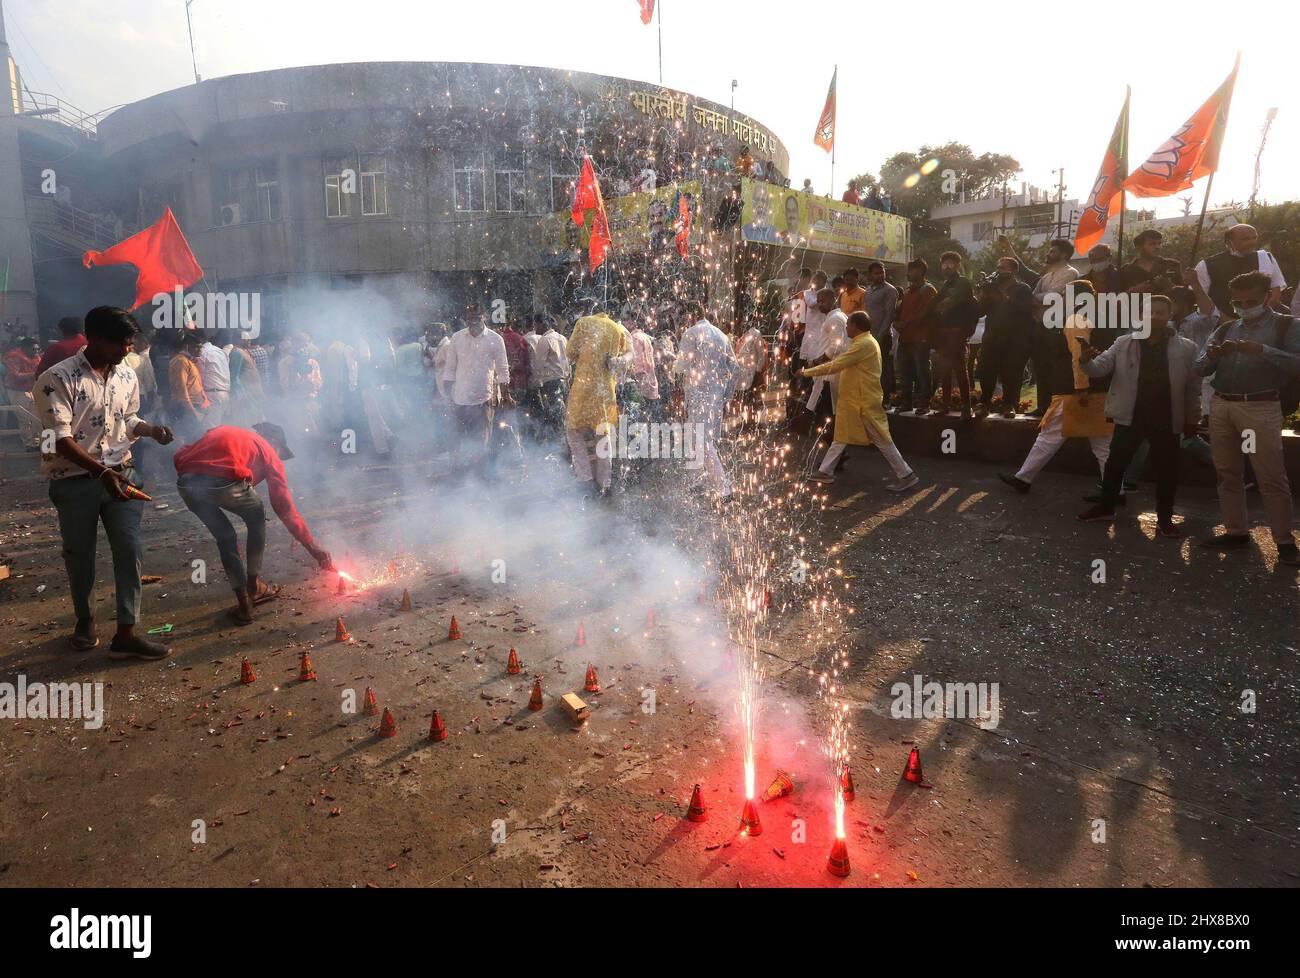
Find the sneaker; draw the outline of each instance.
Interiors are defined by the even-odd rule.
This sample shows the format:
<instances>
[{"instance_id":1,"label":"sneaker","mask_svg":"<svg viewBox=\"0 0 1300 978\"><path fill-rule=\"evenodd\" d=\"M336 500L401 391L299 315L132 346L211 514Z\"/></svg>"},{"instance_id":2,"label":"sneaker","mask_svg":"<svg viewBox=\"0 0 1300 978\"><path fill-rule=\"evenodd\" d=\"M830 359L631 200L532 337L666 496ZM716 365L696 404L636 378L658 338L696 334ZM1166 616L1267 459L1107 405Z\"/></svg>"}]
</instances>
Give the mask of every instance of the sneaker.
<instances>
[{"instance_id":1,"label":"sneaker","mask_svg":"<svg viewBox=\"0 0 1300 978\"><path fill-rule=\"evenodd\" d=\"M1278 558L1279 562L1288 566L1300 566L1300 551L1295 543L1278 545Z\"/></svg>"},{"instance_id":2,"label":"sneaker","mask_svg":"<svg viewBox=\"0 0 1300 978\"><path fill-rule=\"evenodd\" d=\"M1251 542L1248 534L1236 535L1223 535L1205 538L1199 542L1199 546L1207 549L1222 550L1234 549L1246 546Z\"/></svg>"},{"instance_id":3,"label":"sneaker","mask_svg":"<svg viewBox=\"0 0 1300 978\"><path fill-rule=\"evenodd\" d=\"M1006 484L1021 494L1028 494L1032 488L1031 483L1024 481L1014 475L1003 473L999 473L998 478Z\"/></svg>"},{"instance_id":4,"label":"sneaker","mask_svg":"<svg viewBox=\"0 0 1300 978\"><path fill-rule=\"evenodd\" d=\"M1178 538L1182 536L1182 532L1181 527L1168 520L1158 521L1157 530L1158 535L1167 538Z\"/></svg>"},{"instance_id":5,"label":"sneaker","mask_svg":"<svg viewBox=\"0 0 1300 978\"><path fill-rule=\"evenodd\" d=\"M805 477L806 481L822 484L832 484L835 480L834 474L828 474L818 471Z\"/></svg>"},{"instance_id":6,"label":"sneaker","mask_svg":"<svg viewBox=\"0 0 1300 978\"><path fill-rule=\"evenodd\" d=\"M86 651L99 646L99 638L95 631L93 619L79 619L76 623L73 634L70 640L70 644L73 649L79 651Z\"/></svg>"},{"instance_id":7,"label":"sneaker","mask_svg":"<svg viewBox=\"0 0 1300 978\"><path fill-rule=\"evenodd\" d=\"M1094 506L1082 513L1078 514L1077 520L1081 522L1113 522L1115 516L1115 512L1114 508L1099 504Z\"/></svg>"},{"instance_id":8,"label":"sneaker","mask_svg":"<svg viewBox=\"0 0 1300 978\"><path fill-rule=\"evenodd\" d=\"M170 648L161 644L152 642L134 635L129 638L124 638L119 635L115 635L110 644L109 657L115 659L138 658L148 660L159 660L167 657L170 653Z\"/></svg>"},{"instance_id":9,"label":"sneaker","mask_svg":"<svg viewBox=\"0 0 1300 978\"><path fill-rule=\"evenodd\" d=\"M1096 505L1103 504L1103 497L1101 493L1096 493L1082 497L1083 501ZM1120 506L1127 506L1127 500L1125 494L1120 494L1115 501L1115 505Z\"/></svg>"},{"instance_id":10,"label":"sneaker","mask_svg":"<svg viewBox=\"0 0 1300 978\"><path fill-rule=\"evenodd\" d=\"M896 480L887 483L886 488L893 492L903 492L915 486L919 483L919 478L915 472L911 472L906 475Z\"/></svg>"}]
</instances>

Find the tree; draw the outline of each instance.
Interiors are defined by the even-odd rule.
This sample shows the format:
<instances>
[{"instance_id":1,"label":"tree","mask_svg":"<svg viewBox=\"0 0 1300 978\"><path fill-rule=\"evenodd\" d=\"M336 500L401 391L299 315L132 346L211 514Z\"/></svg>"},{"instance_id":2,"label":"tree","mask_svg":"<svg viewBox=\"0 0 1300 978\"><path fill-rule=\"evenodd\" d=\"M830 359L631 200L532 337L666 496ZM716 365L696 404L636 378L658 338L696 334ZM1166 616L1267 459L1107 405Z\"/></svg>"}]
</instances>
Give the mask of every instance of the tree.
<instances>
[{"instance_id":1,"label":"tree","mask_svg":"<svg viewBox=\"0 0 1300 978\"><path fill-rule=\"evenodd\" d=\"M955 198L964 190L967 198L977 198L997 191L1021 171L1020 163L1008 154L986 153L977 156L969 146L955 141L937 146L924 145L914 152L899 152L888 158L881 167L878 178L870 174L863 174L855 178L860 188L878 187L890 196L898 213L913 219L928 217L934 208Z\"/></svg>"}]
</instances>

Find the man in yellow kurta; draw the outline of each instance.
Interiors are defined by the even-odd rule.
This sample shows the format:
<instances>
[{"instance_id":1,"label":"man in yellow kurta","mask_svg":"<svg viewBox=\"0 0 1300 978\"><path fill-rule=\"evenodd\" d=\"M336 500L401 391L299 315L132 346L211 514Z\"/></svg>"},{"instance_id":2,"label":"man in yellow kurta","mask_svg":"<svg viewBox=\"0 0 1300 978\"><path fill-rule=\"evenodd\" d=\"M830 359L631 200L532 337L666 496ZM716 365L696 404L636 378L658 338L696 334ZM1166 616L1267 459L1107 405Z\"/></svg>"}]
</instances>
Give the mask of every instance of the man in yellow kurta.
<instances>
[{"instance_id":1,"label":"man in yellow kurta","mask_svg":"<svg viewBox=\"0 0 1300 978\"><path fill-rule=\"evenodd\" d=\"M601 311L578 320L566 347L567 358L575 367L568 397L566 415L566 433L571 452L574 472L580 487L589 488L596 482L602 494L608 494L611 481L610 452L597 450L594 480L588 442L609 434L612 438L618 423L616 392L616 360L629 354L628 332Z\"/></svg>"},{"instance_id":2,"label":"man in yellow kurta","mask_svg":"<svg viewBox=\"0 0 1300 978\"><path fill-rule=\"evenodd\" d=\"M849 348L829 362L802 369L801 374L808 377L839 375L839 390L835 417L834 440L823 460L818 472L809 477L811 481L826 484L834 481L834 469L847 445L874 444L891 467L895 478L886 485L891 491L901 492L916 485L919 479L903 458L890 437L881 384L882 357L880 347L870 331L871 323L867 313L858 310L848 317L846 331L850 341Z\"/></svg>"},{"instance_id":3,"label":"man in yellow kurta","mask_svg":"<svg viewBox=\"0 0 1300 978\"><path fill-rule=\"evenodd\" d=\"M1065 318L1062 331L1073 373L1073 393L1054 395L1040 423L1040 431L1021 467L1015 474L999 473L999 479L1022 494L1028 493L1034 480L1069 437L1087 437L1103 478L1114 426L1105 416L1105 382L1095 385L1079 364L1080 348L1091 339L1094 324L1083 314L1072 314ZM1095 294L1092 284L1084 279L1070 282L1070 288L1077 294ZM1091 390L1091 386L1099 386L1101 390ZM1050 318L1046 322L1049 327L1053 325Z\"/></svg>"}]
</instances>

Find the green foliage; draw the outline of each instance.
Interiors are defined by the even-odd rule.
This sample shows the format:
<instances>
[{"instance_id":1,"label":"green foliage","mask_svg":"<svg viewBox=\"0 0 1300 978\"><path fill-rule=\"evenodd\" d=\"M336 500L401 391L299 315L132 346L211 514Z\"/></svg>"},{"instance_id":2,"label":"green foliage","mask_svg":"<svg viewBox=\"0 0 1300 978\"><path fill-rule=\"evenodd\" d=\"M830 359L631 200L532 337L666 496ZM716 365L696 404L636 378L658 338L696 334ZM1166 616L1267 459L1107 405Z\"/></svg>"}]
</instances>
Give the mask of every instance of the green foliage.
<instances>
[{"instance_id":1,"label":"green foliage","mask_svg":"<svg viewBox=\"0 0 1300 978\"><path fill-rule=\"evenodd\" d=\"M879 178L866 173L855 178L863 191L877 185L890 195L898 212L910 218L927 217L934 207L946 202L955 191L945 189L945 172L950 171L958 190L964 187L968 197L978 197L994 191L1019 173L1021 168L1017 160L1007 154L985 153L977 156L969 146L954 141L938 146L924 145L914 152L899 152L888 158L880 168ZM929 175L921 176L912 187L905 186L908 178L920 174L922 166L932 159L939 162Z\"/></svg>"}]
</instances>

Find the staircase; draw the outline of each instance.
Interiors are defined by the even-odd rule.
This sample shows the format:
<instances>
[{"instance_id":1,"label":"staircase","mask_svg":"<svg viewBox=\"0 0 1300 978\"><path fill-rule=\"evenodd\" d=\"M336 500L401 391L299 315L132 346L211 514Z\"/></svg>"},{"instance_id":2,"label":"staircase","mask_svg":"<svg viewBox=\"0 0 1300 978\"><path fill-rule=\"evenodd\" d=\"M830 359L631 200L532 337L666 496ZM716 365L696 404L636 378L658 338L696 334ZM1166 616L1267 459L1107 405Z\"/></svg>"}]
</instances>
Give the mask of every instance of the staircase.
<instances>
[{"instance_id":1,"label":"staircase","mask_svg":"<svg viewBox=\"0 0 1300 978\"><path fill-rule=\"evenodd\" d=\"M25 199L28 224L34 243L39 242L66 253L79 255L88 250L104 250L128 235L120 220L105 217L61 202L50 196L28 194Z\"/></svg>"}]
</instances>

